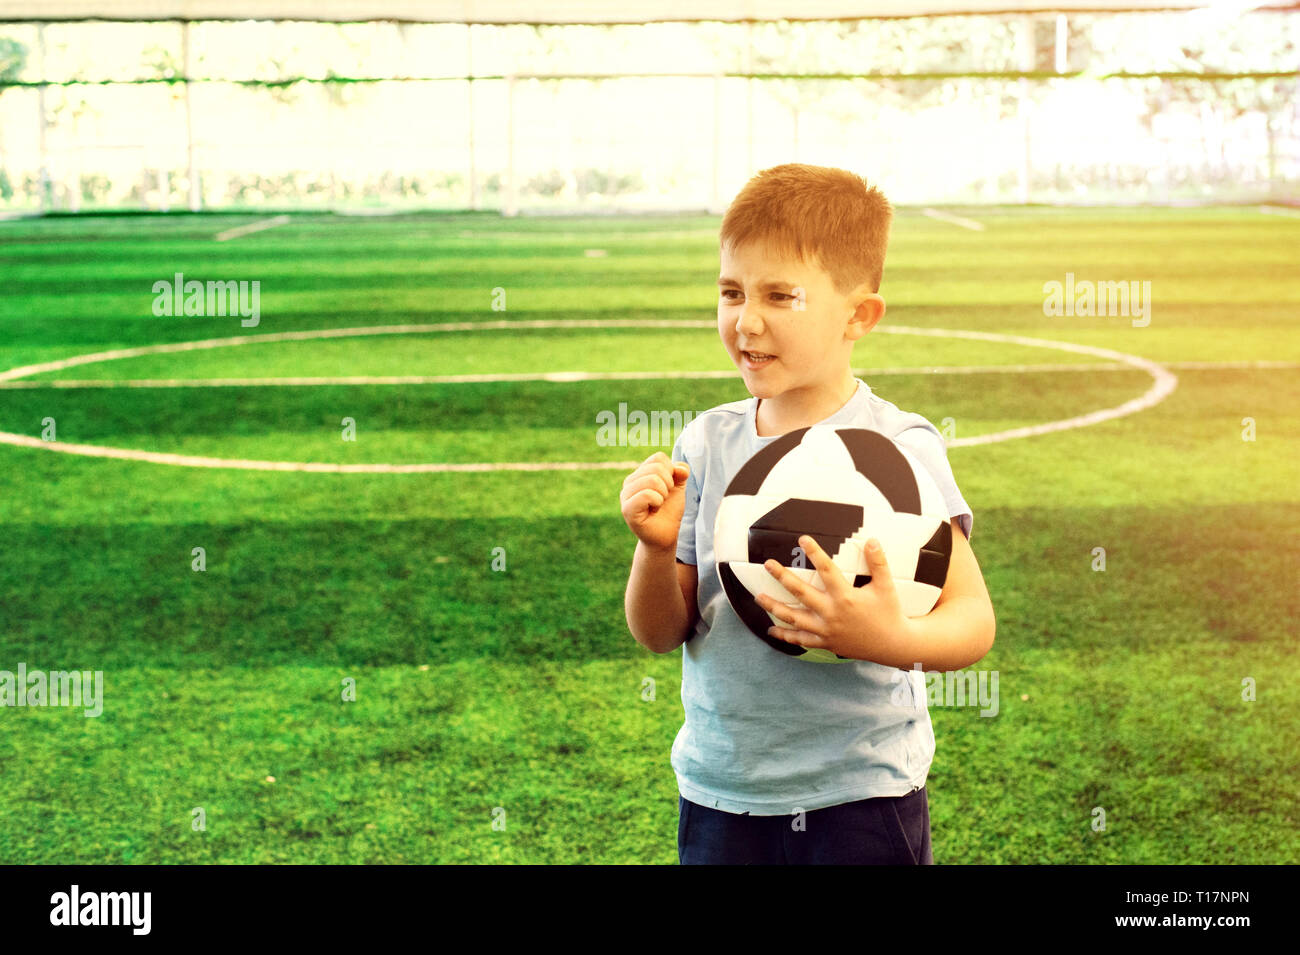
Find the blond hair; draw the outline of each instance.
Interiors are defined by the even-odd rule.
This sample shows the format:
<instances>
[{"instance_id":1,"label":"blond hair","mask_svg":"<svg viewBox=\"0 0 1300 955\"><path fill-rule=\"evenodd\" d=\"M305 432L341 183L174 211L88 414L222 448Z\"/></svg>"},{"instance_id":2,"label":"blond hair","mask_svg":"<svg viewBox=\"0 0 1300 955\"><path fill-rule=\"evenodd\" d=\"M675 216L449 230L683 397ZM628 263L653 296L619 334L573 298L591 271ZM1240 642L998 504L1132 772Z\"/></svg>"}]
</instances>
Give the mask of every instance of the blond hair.
<instances>
[{"instance_id":1,"label":"blond hair","mask_svg":"<svg viewBox=\"0 0 1300 955\"><path fill-rule=\"evenodd\" d=\"M856 175L842 169L802 164L785 164L759 171L742 189L725 212L720 232L720 246L732 248L754 242L768 245L779 254L809 262L811 257L830 277L841 295L867 282L873 291L879 292L892 217L892 206L881 192Z\"/></svg>"}]
</instances>

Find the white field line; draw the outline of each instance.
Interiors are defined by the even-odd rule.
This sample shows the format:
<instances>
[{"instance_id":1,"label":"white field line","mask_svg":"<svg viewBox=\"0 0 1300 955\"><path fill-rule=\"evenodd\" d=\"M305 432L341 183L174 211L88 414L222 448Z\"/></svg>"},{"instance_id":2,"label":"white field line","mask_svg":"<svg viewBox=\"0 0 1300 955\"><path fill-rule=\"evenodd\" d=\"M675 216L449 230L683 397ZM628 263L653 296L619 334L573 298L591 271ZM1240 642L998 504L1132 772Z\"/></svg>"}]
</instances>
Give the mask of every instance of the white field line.
<instances>
[{"instance_id":1,"label":"white field line","mask_svg":"<svg viewBox=\"0 0 1300 955\"><path fill-rule=\"evenodd\" d=\"M1161 362L1166 367L1194 370L1260 369L1283 369L1300 367L1300 362L1280 360L1227 360L1223 361L1187 361Z\"/></svg>"},{"instance_id":2,"label":"white field line","mask_svg":"<svg viewBox=\"0 0 1300 955\"><path fill-rule=\"evenodd\" d=\"M610 231L602 230L598 233L582 232L561 232L483 231L463 230L458 233L459 238L485 238L560 239L568 240L581 239L648 239L699 239L706 238L717 241L717 229L699 229L693 230L659 231L647 233L628 231Z\"/></svg>"},{"instance_id":3,"label":"white field line","mask_svg":"<svg viewBox=\"0 0 1300 955\"><path fill-rule=\"evenodd\" d=\"M982 223L936 209L927 207L922 210L923 215L937 220L946 222L973 231L985 231L985 227Z\"/></svg>"},{"instance_id":4,"label":"white field line","mask_svg":"<svg viewBox=\"0 0 1300 955\"><path fill-rule=\"evenodd\" d=\"M86 456L194 467L276 471L334 473L425 473L448 472L587 470L606 469L631 470L640 465L640 461L612 462L503 462L450 464L444 463L412 464L340 464L308 462L266 461L195 456L42 440L31 436L0 432L0 443Z\"/></svg>"},{"instance_id":5,"label":"white field line","mask_svg":"<svg viewBox=\"0 0 1300 955\"><path fill-rule=\"evenodd\" d=\"M1260 206L1258 210L1262 213L1287 217L1300 218L1300 210L1288 207L1270 206Z\"/></svg>"},{"instance_id":6,"label":"white field line","mask_svg":"<svg viewBox=\"0 0 1300 955\"><path fill-rule=\"evenodd\" d=\"M1144 394L1120 405L1053 422L954 440L947 443L947 447L975 446L1040 435L1099 423L1142 411L1162 401L1177 387L1178 378L1160 364L1138 356L1100 347L1032 338L1024 336L977 332L973 331L893 327L891 331L898 333L996 342L1067 351L1117 361L1147 372L1153 378L1153 384Z\"/></svg>"},{"instance_id":7,"label":"white field line","mask_svg":"<svg viewBox=\"0 0 1300 955\"><path fill-rule=\"evenodd\" d=\"M496 462L476 464L365 464L345 465L311 462L263 461L169 454L101 446L49 442L23 435L0 432L0 443L81 455L197 467L220 467L253 470L327 472L340 473L402 473L511 470L520 471L611 469L636 467L636 462ZM1153 378L1153 384L1144 394L1121 405L1049 423L955 440L948 447L983 445L1090 425L1142 411L1164 399L1177 386L1177 378L1160 364L1138 356L1099 347L1020 336L971 331L893 326L881 330L888 333L965 339L1061 350L1105 359L1145 371ZM583 328L588 327L714 327L713 321L683 322L644 320L546 320L528 322L445 323L436 325L392 326L267 334L126 349L80 356L0 372L0 381L11 381L32 374L93 362L164 352L177 352L262 342L405 333L496 328L547 327Z\"/></svg>"},{"instance_id":8,"label":"white field line","mask_svg":"<svg viewBox=\"0 0 1300 955\"><path fill-rule=\"evenodd\" d=\"M291 218L287 215L280 215L271 218L226 230L217 234L214 239L219 242L227 241L247 235L289 223Z\"/></svg>"},{"instance_id":9,"label":"white field line","mask_svg":"<svg viewBox=\"0 0 1300 955\"><path fill-rule=\"evenodd\" d=\"M351 209L339 208L331 210L332 215L358 217L388 217L409 214L409 211L396 208L355 208Z\"/></svg>"},{"instance_id":10,"label":"white field line","mask_svg":"<svg viewBox=\"0 0 1300 955\"><path fill-rule=\"evenodd\" d=\"M383 386L517 382L573 383L586 381L681 380L727 379L737 377L736 370L701 370L697 371L649 371L603 372L563 371L540 373L494 373L427 376L278 377L264 378L166 379L48 379L0 381L0 390L34 389L129 388L153 389L178 388L339 386ZM1014 373L1049 373L1083 371L1135 371L1131 365L1117 362L1057 363L968 366L901 366L854 368L852 374L867 377L902 375ZM1243 369L1300 369L1300 361L1212 361L1161 362L1167 368L1214 370Z\"/></svg>"},{"instance_id":11,"label":"white field line","mask_svg":"<svg viewBox=\"0 0 1300 955\"><path fill-rule=\"evenodd\" d=\"M145 346L94 353L11 369L0 373L0 382L7 381L85 364L157 354L176 353L253 344L381 335L537 328L716 328L716 321L622 320L594 320L552 320L467 322L361 327L261 334Z\"/></svg>"}]
</instances>

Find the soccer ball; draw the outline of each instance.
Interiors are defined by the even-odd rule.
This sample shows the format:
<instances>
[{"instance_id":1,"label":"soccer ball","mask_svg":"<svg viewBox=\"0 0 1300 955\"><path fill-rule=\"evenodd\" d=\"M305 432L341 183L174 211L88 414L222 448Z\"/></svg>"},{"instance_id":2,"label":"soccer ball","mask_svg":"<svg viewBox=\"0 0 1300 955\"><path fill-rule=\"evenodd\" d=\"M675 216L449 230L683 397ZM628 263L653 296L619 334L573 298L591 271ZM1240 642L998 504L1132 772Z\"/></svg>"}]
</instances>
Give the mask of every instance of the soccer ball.
<instances>
[{"instance_id":1,"label":"soccer ball","mask_svg":"<svg viewBox=\"0 0 1300 955\"><path fill-rule=\"evenodd\" d=\"M942 494L925 468L911 453L877 430L818 425L787 433L757 452L732 479L718 508L714 534L716 566L722 587L734 611L755 635L780 652L812 663L856 662L819 648L805 648L772 637L766 632L773 624L791 629L790 625L765 611L753 598L762 592L792 607L804 606L762 566L771 558L819 590L825 589L818 571L797 543L800 535L812 536L854 587L870 582L863 548L871 537L879 540L897 587L903 613L910 617L927 615L938 601L947 573L951 552L951 531Z\"/></svg>"}]
</instances>

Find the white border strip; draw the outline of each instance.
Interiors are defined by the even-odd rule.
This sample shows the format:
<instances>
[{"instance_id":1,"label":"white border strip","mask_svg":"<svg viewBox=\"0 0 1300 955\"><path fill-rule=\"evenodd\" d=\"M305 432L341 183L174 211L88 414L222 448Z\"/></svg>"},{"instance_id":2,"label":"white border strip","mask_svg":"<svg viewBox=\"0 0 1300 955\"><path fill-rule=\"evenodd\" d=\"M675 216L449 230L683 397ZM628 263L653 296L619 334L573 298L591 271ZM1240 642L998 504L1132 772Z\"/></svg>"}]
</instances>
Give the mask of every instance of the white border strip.
<instances>
[{"instance_id":1,"label":"white border strip","mask_svg":"<svg viewBox=\"0 0 1300 955\"><path fill-rule=\"evenodd\" d=\"M287 224L291 221L289 215L279 215L274 217L227 230L219 233L214 237L215 241L221 242L230 240L278 226Z\"/></svg>"}]
</instances>

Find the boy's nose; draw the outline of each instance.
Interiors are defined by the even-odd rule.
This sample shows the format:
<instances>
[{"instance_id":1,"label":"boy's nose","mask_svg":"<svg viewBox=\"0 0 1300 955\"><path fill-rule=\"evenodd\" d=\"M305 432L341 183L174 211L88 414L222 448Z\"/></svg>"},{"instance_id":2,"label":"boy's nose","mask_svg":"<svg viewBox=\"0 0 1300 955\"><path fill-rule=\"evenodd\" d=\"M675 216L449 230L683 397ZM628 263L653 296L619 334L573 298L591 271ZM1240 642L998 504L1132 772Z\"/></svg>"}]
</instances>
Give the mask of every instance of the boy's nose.
<instances>
[{"instance_id":1,"label":"boy's nose","mask_svg":"<svg viewBox=\"0 0 1300 955\"><path fill-rule=\"evenodd\" d=\"M756 331L761 329L762 323L757 313L757 309L751 309L748 302L740 308L736 324L737 330L751 334Z\"/></svg>"}]
</instances>

